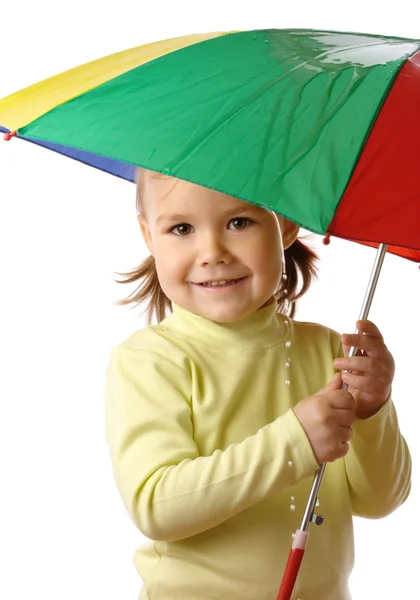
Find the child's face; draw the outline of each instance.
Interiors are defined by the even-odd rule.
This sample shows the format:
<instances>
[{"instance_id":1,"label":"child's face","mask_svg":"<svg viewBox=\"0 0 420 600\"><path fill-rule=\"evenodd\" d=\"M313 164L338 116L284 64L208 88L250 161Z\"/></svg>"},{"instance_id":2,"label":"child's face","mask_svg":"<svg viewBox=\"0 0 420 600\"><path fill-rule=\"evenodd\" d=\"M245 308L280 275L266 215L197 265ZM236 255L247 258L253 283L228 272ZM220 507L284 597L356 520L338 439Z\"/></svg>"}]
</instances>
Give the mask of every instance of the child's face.
<instances>
[{"instance_id":1,"label":"child's face","mask_svg":"<svg viewBox=\"0 0 420 600\"><path fill-rule=\"evenodd\" d=\"M151 173L145 173L143 194L143 213L139 218L140 226L148 248L155 258L158 277L163 291L171 301L188 311L218 322L229 322L248 316L265 304L279 287L282 273L282 238L279 227L288 227L288 246L296 239L298 228L289 222L278 219L271 212L224 194L184 181ZM221 282L227 280L237 280L226 285L211 286L210 282Z\"/></svg>"}]
</instances>

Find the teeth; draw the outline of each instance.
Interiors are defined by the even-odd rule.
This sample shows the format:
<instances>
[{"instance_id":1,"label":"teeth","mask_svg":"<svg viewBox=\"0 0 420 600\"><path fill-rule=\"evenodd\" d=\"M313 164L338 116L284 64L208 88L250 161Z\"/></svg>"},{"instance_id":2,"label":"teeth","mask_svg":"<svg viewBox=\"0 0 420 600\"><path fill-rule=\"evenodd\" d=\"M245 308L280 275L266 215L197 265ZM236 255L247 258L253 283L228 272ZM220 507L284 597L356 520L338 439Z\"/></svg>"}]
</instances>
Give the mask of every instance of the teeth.
<instances>
[{"instance_id":1,"label":"teeth","mask_svg":"<svg viewBox=\"0 0 420 600\"><path fill-rule=\"evenodd\" d=\"M205 282L204 285L209 286L220 286L225 285L234 280L223 280L219 281L215 281Z\"/></svg>"}]
</instances>

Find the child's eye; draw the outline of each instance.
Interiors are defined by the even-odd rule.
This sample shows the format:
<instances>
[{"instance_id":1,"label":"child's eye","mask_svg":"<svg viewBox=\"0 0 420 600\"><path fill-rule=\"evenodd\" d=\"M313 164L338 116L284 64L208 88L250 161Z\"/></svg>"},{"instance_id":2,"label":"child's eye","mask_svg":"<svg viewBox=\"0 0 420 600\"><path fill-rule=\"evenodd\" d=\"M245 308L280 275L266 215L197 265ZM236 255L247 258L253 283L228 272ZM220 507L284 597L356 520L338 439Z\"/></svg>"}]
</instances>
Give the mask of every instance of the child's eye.
<instances>
[{"instance_id":1,"label":"child's eye","mask_svg":"<svg viewBox=\"0 0 420 600\"><path fill-rule=\"evenodd\" d=\"M186 223L180 223L172 228L170 231L171 233L175 233L175 235L182 236L188 235L191 232L192 226Z\"/></svg>"},{"instance_id":2,"label":"child's eye","mask_svg":"<svg viewBox=\"0 0 420 600\"><path fill-rule=\"evenodd\" d=\"M238 217L233 219L229 222L229 226L231 225L234 227L228 227L232 229L240 230L244 229L253 223L251 219L243 217Z\"/></svg>"}]
</instances>

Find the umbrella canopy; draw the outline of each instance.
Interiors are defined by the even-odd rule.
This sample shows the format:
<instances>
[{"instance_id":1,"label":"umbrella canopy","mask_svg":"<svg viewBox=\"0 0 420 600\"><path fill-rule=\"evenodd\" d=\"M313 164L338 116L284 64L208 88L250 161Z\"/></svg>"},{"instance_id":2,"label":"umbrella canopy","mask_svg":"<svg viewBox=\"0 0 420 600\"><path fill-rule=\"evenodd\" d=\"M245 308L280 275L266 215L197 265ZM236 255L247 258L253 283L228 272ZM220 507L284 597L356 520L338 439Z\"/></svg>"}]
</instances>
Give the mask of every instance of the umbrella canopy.
<instances>
[{"instance_id":1,"label":"umbrella canopy","mask_svg":"<svg viewBox=\"0 0 420 600\"><path fill-rule=\"evenodd\" d=\"M417 145L420 135L420 40L328 31L298 30L260 30L239 32L222 32L182 37L146 45L101 58L31 86L0 101L0 129L8 140L14 135L133 182L137 165L202 185L272 210L314 233L332 235L374 246L384 242L390 252L420 263L420 152Z\"/></svg>"}]
</instances>

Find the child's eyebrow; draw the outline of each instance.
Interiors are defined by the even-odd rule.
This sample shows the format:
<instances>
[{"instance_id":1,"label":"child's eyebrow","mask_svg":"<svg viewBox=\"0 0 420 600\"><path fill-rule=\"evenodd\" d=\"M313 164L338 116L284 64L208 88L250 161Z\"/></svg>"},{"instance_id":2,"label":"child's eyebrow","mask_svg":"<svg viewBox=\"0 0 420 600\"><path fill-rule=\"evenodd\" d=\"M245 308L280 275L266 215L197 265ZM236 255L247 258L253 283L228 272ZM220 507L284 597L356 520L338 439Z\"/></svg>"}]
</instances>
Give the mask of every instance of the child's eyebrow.
<instances>
[{"instance_id":1,"label":"child's eyebrow","mask_svg":"<svg viewBox=\"0 0 420 600\"><path fill-rule=\"evenodd\" d=\"M231 215L247 212L256 212L260 210L262 210L258 206L250 204L246 204L248 205L236 207L224 213L226 217L233 216Z\"/></svg>"},{"instance_id":2,"label":"child's eyebrow","mask_svg":"<svg viewBox=\"0 0 420 600\"><path fill-rule=\"evenodd\" d=\"M156 222L157 223L164 221L187 221L194 216L187 213L181 214L177 213L173 214L168 214L162 213L157 217ZM259 210L259 207L250 204L249 206L239 207L234 208L224 212L223 215L226 219L231 216L245 213L250 212L255 212Z\"/></svg>"},{"instance_id":3,"label":"child's eyebrow","mask_svg":"<svg viewBox=\"0 0 420 600\"><path fill-rule=\"evenodd\" d=\"M185 214L162 214L157 217L156 222L157 223L164 221L183 221L187 219L189 217Z\"/></svg>"}]
</instances>

